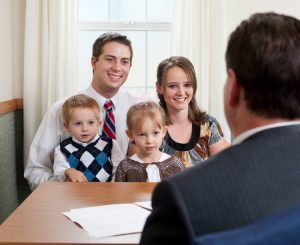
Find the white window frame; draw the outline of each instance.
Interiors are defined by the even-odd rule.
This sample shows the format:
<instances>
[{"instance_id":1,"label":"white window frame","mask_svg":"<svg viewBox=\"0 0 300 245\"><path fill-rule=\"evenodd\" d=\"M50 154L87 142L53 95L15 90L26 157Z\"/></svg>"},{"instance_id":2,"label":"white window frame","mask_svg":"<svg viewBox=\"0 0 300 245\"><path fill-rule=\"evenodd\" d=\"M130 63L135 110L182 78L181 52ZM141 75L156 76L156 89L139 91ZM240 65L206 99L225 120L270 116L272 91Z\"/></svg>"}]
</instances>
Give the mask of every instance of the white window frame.
<instances>
[{"instance_id":1,"label":"white window frame","mask_svg":"<svg viewBox=\"0 0 300 245\"><path fill-rule=\"evenodd\" d=\"M163 22L142 22L122 21L124 22L116 21L112 21L110 22L79 22L78 26L80 31L144 31L146 36L145 40L146 40L145 46L147 46L147 31L171 31L171 23ZM125 82L124 87L130 89L143 89L144 87L146 94L149 89L154 88L154 85L149 86L148 76L148 72L147 68L148 64L148 53L146 48L145 65L145 70L146 72L145 77L145 81L144 86L128 86Z\"/></svg>"},{"instance_id":2,"label":"white window frame","mask_svg":"<svg viewBox=\"0 0 300 245\"><path fill-rule=\"evenodd\" d=\"M148 51L146 47L148 46L147 40L147 36L149 31L169 31L171 34L171 30L172 22L136 21L127 20L123 21L116 21L112 20L95 22L80 22L78 19L78 33L82 31L97 31L101 32L110 31L141 31L145 32L145 71L144 78L145 76L145 81L142 86L131 86L126 83L122 86L125 88L130 90L131 89L143 90L147 93L149 89L152 90L155 86L153 83L153 81L148 81L149 73L148 68L147 70L148 65L149 55ZM109 8L107 13L110 13ZM108 20L110 17L108 15ZM147 7L147 3L145 6ZM149 83L151 82L151 86ZM107 7L110 8L110 6ZM147 20L147 15L146 18ZM170 45L171 47L171 42Z\"/></svg>"}]
</instances>

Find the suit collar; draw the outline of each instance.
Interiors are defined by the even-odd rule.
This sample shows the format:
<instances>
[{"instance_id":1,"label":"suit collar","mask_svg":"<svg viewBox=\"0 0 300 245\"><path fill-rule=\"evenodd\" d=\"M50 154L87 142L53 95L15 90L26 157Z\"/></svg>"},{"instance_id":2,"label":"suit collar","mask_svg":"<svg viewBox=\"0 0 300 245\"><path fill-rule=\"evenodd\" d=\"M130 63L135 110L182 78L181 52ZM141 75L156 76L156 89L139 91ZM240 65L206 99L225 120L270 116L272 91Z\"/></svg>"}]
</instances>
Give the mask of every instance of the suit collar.
<instances>
[{"instance_id":1,"label":"suit collar","mask_svg":"<svg viewBox=\"0 0 300 245\"><path fill-rule=\"evenodd\" d=\"M277 123L265 126L255 128L247 131L239 135L233 140L232 145L234 145L238 144L259 133L265 131L272 130L270 129L284 128L284 130L293 126L297 127L295 128L300 128L300 122L280 122L282 123Z\"/></svg>"}]
</instances>

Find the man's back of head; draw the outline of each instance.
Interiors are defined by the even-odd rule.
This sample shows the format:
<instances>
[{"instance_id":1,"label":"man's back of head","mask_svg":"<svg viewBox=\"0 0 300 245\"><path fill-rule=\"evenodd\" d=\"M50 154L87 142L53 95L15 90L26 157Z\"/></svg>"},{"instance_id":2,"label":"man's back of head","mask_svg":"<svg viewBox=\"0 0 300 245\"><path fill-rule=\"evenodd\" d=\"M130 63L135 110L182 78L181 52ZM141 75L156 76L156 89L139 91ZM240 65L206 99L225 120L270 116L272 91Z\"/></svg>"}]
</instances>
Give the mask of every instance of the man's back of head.
<instances>
[{"instance_id":1,"label":"man's back of head","mask_svg":"<svg viewBox=\"0 0 300 245\"><path fill-rule=\"evenodd\" d=\"M300 118L300 21L292 17L274 13L259 13L253 15L248 19L243 21L230 35L226 52L226 59L227 69L232 69L235 73L237 79L237 83L242 87L245 104L248 110L255 115L263 118L272 119L282 119L291 120Z\"/></svg>"}]
</instances>

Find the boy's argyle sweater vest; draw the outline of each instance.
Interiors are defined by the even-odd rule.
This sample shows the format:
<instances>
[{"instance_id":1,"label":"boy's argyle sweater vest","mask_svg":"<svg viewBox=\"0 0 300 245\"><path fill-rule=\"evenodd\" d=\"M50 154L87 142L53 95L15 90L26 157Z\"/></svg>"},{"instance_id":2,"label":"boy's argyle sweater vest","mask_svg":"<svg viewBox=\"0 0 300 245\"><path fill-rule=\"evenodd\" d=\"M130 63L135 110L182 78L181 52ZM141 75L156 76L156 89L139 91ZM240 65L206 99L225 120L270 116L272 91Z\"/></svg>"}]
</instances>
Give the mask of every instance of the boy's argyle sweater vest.
<instances>
[{"instance_id":1,"label":"boy's argyle sweater vest","mask_svg":"<svg viewBox=\"0 0 300 245\"><path fill-rule=\"evenodd\" d=\"M66 139L60 143L60 148L62 152L66 157L69 163L71 168L74 168L84 173L85 176L89 182L110 182L112 179L112 164L111 159L112 139L105 137L101 136L96 141L84 146L73 141L71 137Z\"/></svg>"}]
</instances>

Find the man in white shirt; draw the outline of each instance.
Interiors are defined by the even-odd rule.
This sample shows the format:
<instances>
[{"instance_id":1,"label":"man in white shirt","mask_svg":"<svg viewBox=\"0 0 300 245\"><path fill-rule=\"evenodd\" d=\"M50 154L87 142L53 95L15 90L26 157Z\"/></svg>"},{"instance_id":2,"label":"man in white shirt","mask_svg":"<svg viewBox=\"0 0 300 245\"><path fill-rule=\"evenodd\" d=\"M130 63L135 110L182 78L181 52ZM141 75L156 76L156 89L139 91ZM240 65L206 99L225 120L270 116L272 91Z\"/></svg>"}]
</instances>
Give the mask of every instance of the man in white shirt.
<instances>
[{"instance_id":1,"label":"man in white shirt","mask_svg":"<svg viewBox=\"0 0 300 245\"><path fill-rule=\"evenodd\" d=\"M94 43L93 48L93 54L91 59L91 63L93 71L93 76L91 84L83 93L92 97L99 103L102 118L104 123L105 113L104 104L108 98L113 102L113 111L115 118L116 140L125 158L128 148L128 139L125 132L126 128L126 113L129 107L136 102L136 98L126 91L119 90L127 78L131 67L133 51L130 40L125 36L115 33L105 33L98 38ZM59 181L53 175L53 160L55 147L63 140L69 136L63 126L60 110L64 100L60 100L50 107L43 119L39 127L31 145L27 165L25 169L24 176L27 180L32 190L37 187L40 183L48 181ZM103 122L99 131L101 135Z\"/></svg>"},{"instance_id":2,"label":"man in white shirt","mask_svg":"<svg viewBox=\"0 0 300 245\"><path fill-rule=\"evenodd\" d=\"M300 49L300 20L289 16L272 13L259 13L242 22L231 34L228 43L226 53L227 79L224 89L224 108L227 121L234 137L233 146L206 160L203 164L189 169L158 184L153 193L152 202L153 210L146 222L140 244L194 244L204 235L228 230L243 226L296 206L300 206L300 196L299 192L300 180Z\"/></svg>"}]
</instances>

